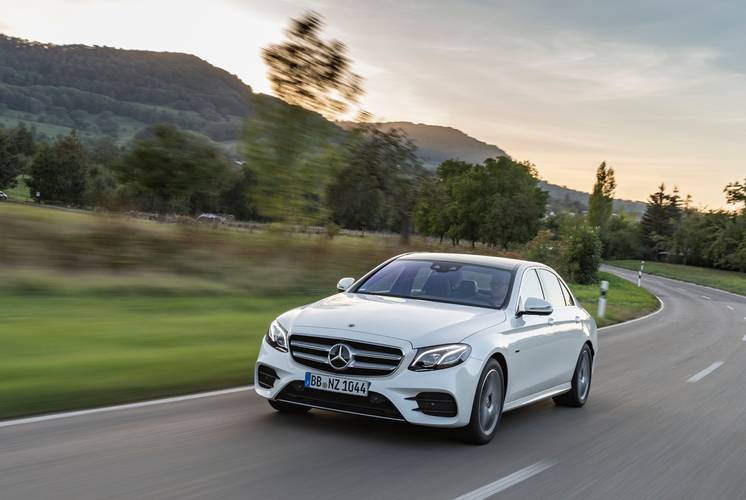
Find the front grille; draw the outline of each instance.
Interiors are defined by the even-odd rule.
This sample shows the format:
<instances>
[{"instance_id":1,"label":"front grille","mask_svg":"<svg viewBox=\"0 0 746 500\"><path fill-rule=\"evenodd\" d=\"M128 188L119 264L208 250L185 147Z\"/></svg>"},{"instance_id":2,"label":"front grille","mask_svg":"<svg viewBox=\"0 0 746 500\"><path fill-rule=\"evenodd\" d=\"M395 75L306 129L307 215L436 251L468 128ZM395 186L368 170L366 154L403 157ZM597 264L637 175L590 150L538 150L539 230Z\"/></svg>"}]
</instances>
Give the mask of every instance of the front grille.
<instances>
[{"instance_id":1,"label":"front grille","mask_svg":"<svg viewBox=\"0 0 746 500\"><path fill-rule=\"evenodd\" d=\"M450 394L439 392L423 392L414 397L407 398L407 399L416 401L418 405L417 410L426 415L444 417L453 417L457 415L457 404L454 398Z\"/></svg>"},{"instance_id":2,"label":"front grille","mask_svg":"<svg viewBox=\"0 0 746 500\"><path fill-rule=\"evenodd\" d=\"M391 374L397 369L403 357L402 351L398 348L356 341L328 338L324 337L292 334L290 338L290 351L294 360L304 365L327 372L354 375L363 375L374 376ZM336 369L330 365L328 353L335 344L345 344L349 349L352 357L348 365L342 369Z\"/></svg>"},{"instance_id":3,"label":"front grille","mask_svg":"<svg viewBox=\"0 0 746 500\"><path fill-rule=\"evenodd\" d=\"M405 420L390 400L377 392L369 392L367 397L337 393L304 387L303 381L292 381L274 399L291 403L301 404L323 409L396 420Z\"/></svg>"}]
</instances>

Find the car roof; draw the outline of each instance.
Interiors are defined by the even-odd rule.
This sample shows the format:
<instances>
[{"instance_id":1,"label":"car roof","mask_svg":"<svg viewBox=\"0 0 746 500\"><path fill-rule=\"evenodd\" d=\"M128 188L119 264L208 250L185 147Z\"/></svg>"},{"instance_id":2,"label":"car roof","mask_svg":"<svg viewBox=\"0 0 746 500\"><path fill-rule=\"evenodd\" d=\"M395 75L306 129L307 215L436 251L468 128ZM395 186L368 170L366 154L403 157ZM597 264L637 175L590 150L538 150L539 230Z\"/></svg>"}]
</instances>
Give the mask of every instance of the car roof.
<instances>
[{"instance_id":1,"label":"car roof","mask_svg":"<svg viewBox=\"0 0 746 500\"><path fill-rule=\"evenodd\" d=\"M424 259L431 260L439 260L449 262L453 262L502 268L503 269L516 270L521 267L534 266L547 267L542 264L523 260L492 256L474 254L452 253L417 252L413 253L404 254L398 257L399 259L410 260Z\"/></svg>"}]
</instances>

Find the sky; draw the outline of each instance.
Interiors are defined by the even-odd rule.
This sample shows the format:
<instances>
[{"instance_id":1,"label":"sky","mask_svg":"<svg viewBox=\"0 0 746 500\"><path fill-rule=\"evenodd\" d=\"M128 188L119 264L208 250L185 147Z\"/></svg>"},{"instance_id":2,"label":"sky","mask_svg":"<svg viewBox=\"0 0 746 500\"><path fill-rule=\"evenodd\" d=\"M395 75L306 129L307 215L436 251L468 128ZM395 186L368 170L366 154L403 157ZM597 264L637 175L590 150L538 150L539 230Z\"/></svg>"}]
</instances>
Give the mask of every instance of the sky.
<instances>
[{"instance_id":1,"label":"sky","mask_svg":"<svg viewBox=\"0 0 746 500\"><path fill-rule=\"evenodd\" d=\"M618 197L643 200L662 182L693 196L696 207L725 208L722 190L726 183L746 177L746 32L746 1L637 0L617 1L495 0L309 0L0 0L0 33L44 42L93 44L129 48L192 53L237 75L257 92L272 93L259 55L262 47L281 40L289 17L314 9L325 17L327 34L346 43L356 71L364 77L366 94L361 104L379 120L417 122L455 127L485 142L496 144L516 159L534 162L544 180L586 191L591 190L597 165L604 160L616 170Z\"/></svg>"}]
</instances>

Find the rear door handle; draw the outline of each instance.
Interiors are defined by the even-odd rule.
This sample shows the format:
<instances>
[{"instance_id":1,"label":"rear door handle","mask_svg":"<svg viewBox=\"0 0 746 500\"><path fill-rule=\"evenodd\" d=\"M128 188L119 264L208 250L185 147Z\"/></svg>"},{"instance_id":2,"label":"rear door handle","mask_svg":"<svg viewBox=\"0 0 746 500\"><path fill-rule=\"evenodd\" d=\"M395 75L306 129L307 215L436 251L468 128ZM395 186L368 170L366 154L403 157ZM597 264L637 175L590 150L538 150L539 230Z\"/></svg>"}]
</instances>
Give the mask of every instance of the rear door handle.
<instances>
[{"instance_id":1,"label":"rear door handle","mask_svg":"<svg viewBox=\"0 0 746 500\"><path fill-rule=\"evenodd\" d=\"M582 322L581 321L581 318L578 316L575 317L575 322L578 323Z\"/></svg>"},{"instance_id":2,"label":"rear door handle","mask_svg":"<svg viewBox=\"0 0 746 500\"><path fill-rule=\"evenodd\" d=\"M553 325L555 320L553 319L555 318L549 317L548 319L548 323L549 325Z\"/></svg>"}]
</instances>

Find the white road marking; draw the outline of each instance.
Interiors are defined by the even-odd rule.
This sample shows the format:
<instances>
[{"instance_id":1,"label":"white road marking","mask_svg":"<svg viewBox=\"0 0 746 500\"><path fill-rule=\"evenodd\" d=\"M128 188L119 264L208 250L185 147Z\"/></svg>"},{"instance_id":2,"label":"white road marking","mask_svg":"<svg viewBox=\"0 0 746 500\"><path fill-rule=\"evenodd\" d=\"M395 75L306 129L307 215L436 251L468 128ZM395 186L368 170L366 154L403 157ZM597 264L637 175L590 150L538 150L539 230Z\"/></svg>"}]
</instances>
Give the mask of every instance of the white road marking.
<instances>
[{"instance_id":1,"label":"white road marking","mask_svg":"<svg viewBox=\"0 0 746 500\"><path fill-rule=\"evenodd\" d=\"M725 306L730 310L733 311L734 309L732 306L728 305Z\"/></svg>"},{"instance_id":2,"label":"white road marking","mask_svg":"<svg viewBox=\"0 0 746 500\"><path fill-rule=\"evenodd\" d=\"M707 296L703 295L701 295L702 298L707 300L711 300L711 298Z\"/></svg>"},{"instance_id":3,"label":"white road marking","mask_svg":"<svg viewBox=\"0 0 746 500\"><path fill-rule=\"evenodd\" d=\"M687 382L691 383L695 383L699 381L708 375L713 372L724 364L722 361L719 361L714 363L705 369L697 373L688 379Z\"/></svg>"},{"instance_id":4,"label":"white road marking","mask_svg":"<svg viewBox=\"0 0 746 500\"><path fill-rule=\"evenodd\" d=\"M0 421L0 428L60 419L115 411L132 409L173 403L229 394L240 392L253 390L254 386L250 385L221 390L212 391L180 396L158 399L126 404L82 410L49 414L40 416L16 419L12 420Z\"/></svg>"},{"instance_id":5,"label":"white road marking","mask_svg":"<svg viewBox=\"0 0 746 500\"><path fill-rule=\"evenodd\" d=\"M505 490L555 465L553 462L542 461L531 465L523 469L517 471L494 482L472 491L464 495L458 497L454 500L482 500Z\"/></svg>"},{"instance_id":6,"label":"white road marking","mask_svg":"<svg viewBox=\"0 0 746 500\"><path fill-rule=\"evenodd\" d=\"M745 334L742 340L745 342L746 342L746 336Z\"/></svg>"}]
</instances>

